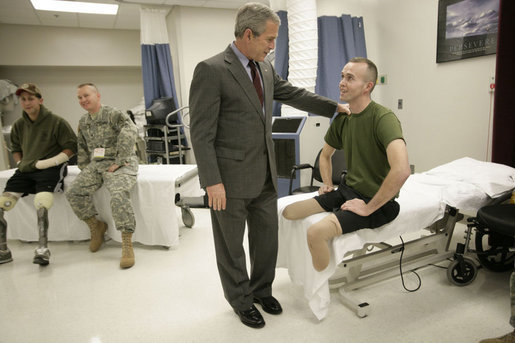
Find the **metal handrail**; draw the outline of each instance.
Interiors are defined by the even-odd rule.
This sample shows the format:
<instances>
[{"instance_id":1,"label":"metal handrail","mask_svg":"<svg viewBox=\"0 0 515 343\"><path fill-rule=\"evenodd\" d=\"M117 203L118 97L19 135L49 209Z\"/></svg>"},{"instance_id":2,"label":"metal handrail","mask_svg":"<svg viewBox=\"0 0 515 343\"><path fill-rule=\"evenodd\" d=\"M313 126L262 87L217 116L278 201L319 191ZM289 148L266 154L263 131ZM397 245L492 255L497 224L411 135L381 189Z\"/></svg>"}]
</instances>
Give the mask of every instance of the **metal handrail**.
<instances>
[{"instance_id":1,"label":"metal handrail","mask_svg":"<svg viewBox=\"0 0 515 343\"><path fill-rule=\"evenodd\" d=\"M169 127L176 127L176 124L173 124L169 123L169 118L178 113L184 110L189 108L189 106L184 106L174 111L173 111L166 116L165 121L166 125ZM189 111L182 115L182 125L189 129L190 128L189 125L186 125L183 119L189 115Z\"/></svg>"}]
</instances>

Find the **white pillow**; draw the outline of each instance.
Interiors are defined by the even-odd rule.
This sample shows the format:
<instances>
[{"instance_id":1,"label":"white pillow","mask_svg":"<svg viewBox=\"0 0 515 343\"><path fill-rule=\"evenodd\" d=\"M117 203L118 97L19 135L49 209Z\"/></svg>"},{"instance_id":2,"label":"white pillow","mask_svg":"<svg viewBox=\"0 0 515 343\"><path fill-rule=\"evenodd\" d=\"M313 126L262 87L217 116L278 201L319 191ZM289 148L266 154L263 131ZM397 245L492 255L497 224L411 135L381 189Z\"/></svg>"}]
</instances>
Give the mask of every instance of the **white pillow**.
<instances>
[{"instance_id":1,"label":"white pillow","mask_svg":"<svg viewBox=\"0 0 515 343\"><path fill-rule=\"evenodd\" d=\"M468 157L464 157L429 170L425 174L441 177L446 179L474 184L482 190L489 196L494 198L515 188L515 168L510 167L505 165L496 163L479 161Z\"/></svg>"}]
</instances>

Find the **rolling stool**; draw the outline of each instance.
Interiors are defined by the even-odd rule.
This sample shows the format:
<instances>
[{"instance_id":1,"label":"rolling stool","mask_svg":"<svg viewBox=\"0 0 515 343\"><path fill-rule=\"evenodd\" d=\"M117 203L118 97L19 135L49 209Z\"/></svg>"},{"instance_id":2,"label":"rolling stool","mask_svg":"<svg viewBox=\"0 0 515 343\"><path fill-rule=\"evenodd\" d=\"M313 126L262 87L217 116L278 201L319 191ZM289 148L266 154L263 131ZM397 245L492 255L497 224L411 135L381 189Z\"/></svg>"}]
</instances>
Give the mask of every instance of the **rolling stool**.
<instances>
[{"instance_id":1,"label":"rolling stool","mask_svg":"<svg viewBox=\"0 0 515 343\"><path fill-rule=\"evenodd\" d=\"M514 267L515 252L514 248L515 240L515 204L498 204L483 207L478 210L476 217L468 219L467 230L465 243L458 243L455 255L455 259L448 268L447 274L449 281L459 286L464 286L469 284L475 279L477 272L477 268L475 262L470 258L464 256L465 252L472 252L476 254L482 266L492 271L498 272L509 271ZM472 228L476 228L475 241L475 250L469 249L469 245Z\"/></svg>"}]
</instances>

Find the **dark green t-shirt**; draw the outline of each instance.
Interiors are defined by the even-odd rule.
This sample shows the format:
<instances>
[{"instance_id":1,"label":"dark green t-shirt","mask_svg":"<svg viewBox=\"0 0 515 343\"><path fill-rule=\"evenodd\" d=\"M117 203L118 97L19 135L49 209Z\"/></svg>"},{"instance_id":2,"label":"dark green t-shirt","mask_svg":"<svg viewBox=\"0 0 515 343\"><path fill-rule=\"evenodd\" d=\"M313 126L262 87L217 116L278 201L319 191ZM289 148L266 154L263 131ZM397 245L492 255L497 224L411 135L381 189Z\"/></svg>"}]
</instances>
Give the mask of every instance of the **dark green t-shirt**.
<instances>
[{"instance_id":1,"label":"dark green t-shirt","mask_svg":"<svg viewBox=\"0 0 515 343\"><path fill-rule=\"evenodd\" d=\"M377 192L390 169L386 153L386 149L389 143L396 139L403 139L401 124L396 116L391 110L372 101L361 113L348 115L340 114L334 119L325 136L326 143L336 149L343 149L347 166L346 184L367 197L373 197Z\"/></svg>"}]
</instances>

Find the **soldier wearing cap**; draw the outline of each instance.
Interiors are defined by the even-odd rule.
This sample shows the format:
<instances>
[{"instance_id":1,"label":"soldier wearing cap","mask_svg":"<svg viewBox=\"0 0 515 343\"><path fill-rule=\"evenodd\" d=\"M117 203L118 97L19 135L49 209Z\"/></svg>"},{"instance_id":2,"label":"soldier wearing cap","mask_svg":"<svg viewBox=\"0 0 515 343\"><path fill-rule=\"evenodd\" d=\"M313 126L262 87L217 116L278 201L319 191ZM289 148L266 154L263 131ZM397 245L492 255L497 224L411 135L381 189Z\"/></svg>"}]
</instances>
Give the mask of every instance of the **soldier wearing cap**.
<instances>
[{"instance_id":1,"label":"soldier wearing cap","mask_svg":"<svg viewBox=\"0 0 515 343\"><path fill-rule=\"evenodd\" d=\"M48 265L50 256L50 252L47 246L48 236L48 211L53 203L53 192L63 192L63 180L67 173L67 162L77 151L77 138L67 121L48 110L43 104L43 100L40 89L33 83L25 83L17 89L16 94L19 98L23 111L22 116L13 124L11 134L11 147L13 158L17 165L14 175L8 180L4 191L0 198L0 264L12 261L12 255L7 246L7 223L4 217L4 212L12 209L20 197L30 194L35 194L34 202L37 212L37 219L39 235L39 245L35 252L33 262L40 265Z\"/></svg>"},{"instance_id":2,"label":"soldier wearing cap","mask_svg":"<svg viewBox=\"0 0 515 343\"><path fill-rule=\"evenodd\" d=\"M138 159L135 153L135 144L137 136L137 128L128 115L112 107L100 103L100 94L96 86L90 82L78 86L77 96L81 107L87 111L80 119L78 133L78 166L81 172L66 192L66 196L71 206L78 218L86 222L91 231L90 252L96 252L101 247L107 227L106 223L96 218L97 213L91 197L104 183L111 196L111 208L114 222L122 237L122 256L120 260L120 268L131 268L135 262L132 244L132 236L136 225L134 213L131 202L130 193L136 182L138 166Z\"/></svg>"}]
</instances>

